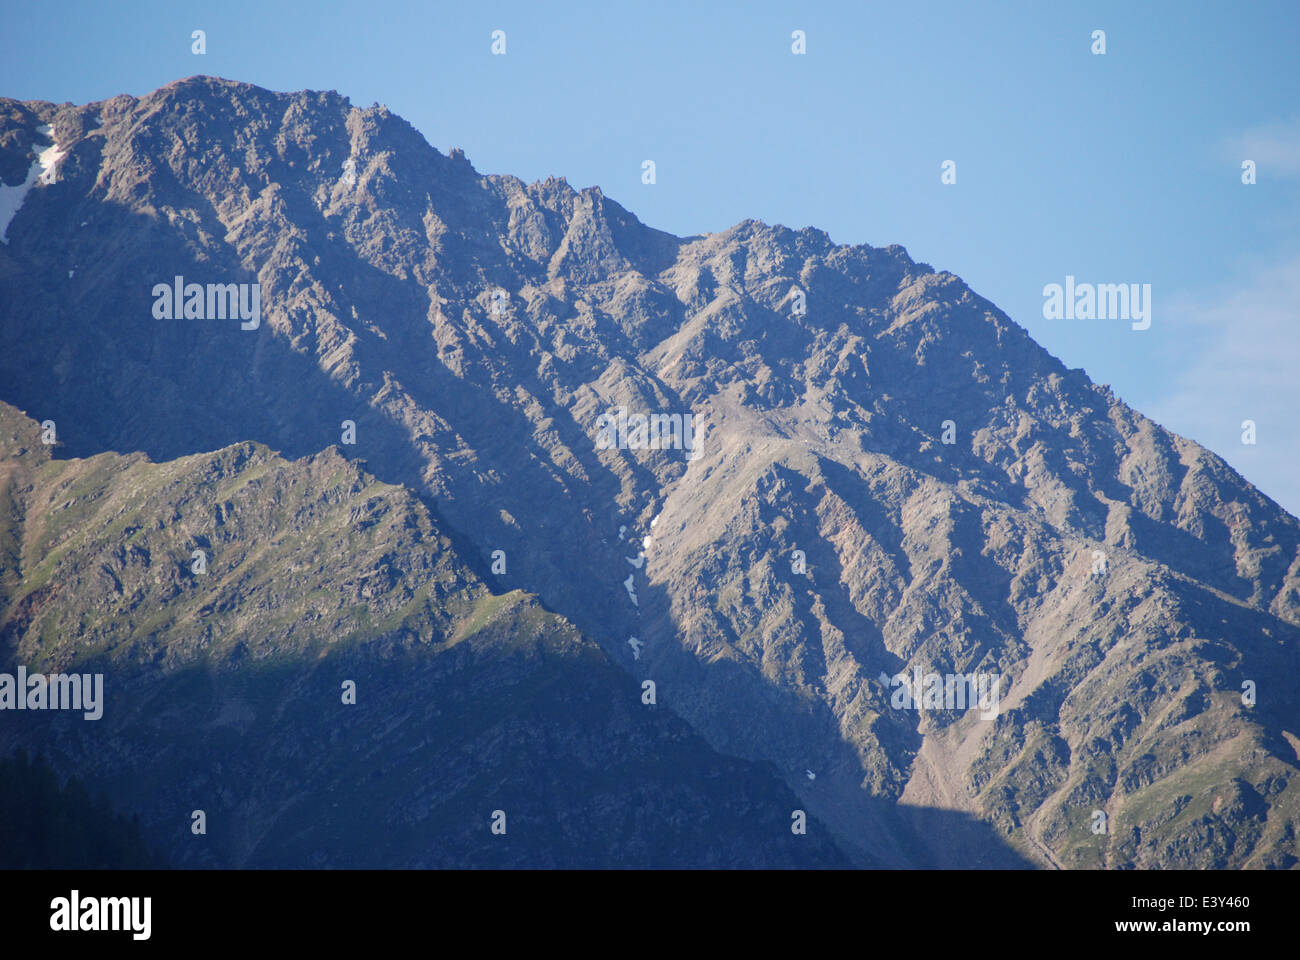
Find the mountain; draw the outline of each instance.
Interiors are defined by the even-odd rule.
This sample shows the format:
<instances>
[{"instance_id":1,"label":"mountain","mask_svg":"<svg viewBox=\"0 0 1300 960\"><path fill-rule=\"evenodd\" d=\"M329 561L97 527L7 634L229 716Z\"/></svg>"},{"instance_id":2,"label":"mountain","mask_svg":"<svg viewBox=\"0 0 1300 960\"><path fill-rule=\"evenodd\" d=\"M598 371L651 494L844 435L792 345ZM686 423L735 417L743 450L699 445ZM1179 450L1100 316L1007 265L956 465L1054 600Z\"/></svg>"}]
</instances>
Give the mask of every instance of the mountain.
<instances>
[{"instance_id":1,"label":"mountain","mask_svg":"<svg viewBox=\"0 0 1300 960\"><path fill-rule=\"evenodd\" d=\"M4 643L28 672L104 674L103 716L6 712L0 738L60 758L60 768L88 771L116 802L140 816L179 866L845 866L848 862L825 835L795 836L788 829L798 799L767 772L748 762L718 756L670 712L642 704L639 686L568 623L518 591L494 595L461 561L426 509L408 491L379 483L332 448L292 463L251 442L156 465L140 454L103 453L83 460L51 460L37 423L0 405L6 553ZM195 839L192 811L203 809L207 833ZM506 813L504 835L489 830L496 809Z\"/></svg>"},{"instance_id":2,"label":"mountain","mask_svg":"<svg viewBox=\"0 0 1300 960\"><path fill-rule=\"evenodd\" d=\"M417 753L398 716L432 723L422 691L427 670L465 695L464 708L500 719L504 686L528 689L539 729L556 731L493 759L501 783L550 782L577 755L586 774L623 769L630 737L665 778L705 808L724 769L746 770L747 820L733 840L665 848L655 862L904 866L1295 867L1298 855L1300 524L1216 457L1066 367L957 277L914 261L899 247L848 246L752 220L717 234L680 238L644 226L598 189L479 174L458 149L443 155L384 107L357 108L332 91L289 94L197 76L141 97L78 106L0 100L0 180L23 191L0 245L0 398L13 406L1 664L111 658L119 702L105 733L79 722L43 740L22 726L5 738L86 764L147 827L174 818L132 785L152 765L150 792L213 790L223 775L193 767L197 747L161 721L188 689L244 738L223 741L209 762L239 768L240 790L224 795L260 825L291 815L291 782L273 797L252 786L301 767L321 717L275 712L288 687L326 706L345 667L392 685L391 703L357 701L389 778L423 777L421 765L471 731L436 727ZM304 839L294 847L279 828L202 862L357 862L322 797L296 799ZM972 676L997 684L995 708L910 707L899 678ZM478 833L421 862L610 863L597 827L564 852L488 857ZM167 291L181 283L259 285L258 312L216 316L200 296L188 320ZM649 845L675 822L669 803L646 810L622 773L605 781L610 806L642 811L635 835ZM500 628L469 645L461 681L440 673L480 604L502 605ZM415 783L379 782L339 803L411 805ZM444 802L472 819L499 805L472 779ZM592 802L557 790L537 825L586 817ZM213 566L200 593L184 574L184 557L211 546ZM54 420L57 459L19 469ZM793 806L816 824L801 838L789 831ZM590 721L564 689L588 690ZM647 443L638 415L669 443ZM445 583L444 593L420 595L417 584Z\"/></svg>"}]
</instances>

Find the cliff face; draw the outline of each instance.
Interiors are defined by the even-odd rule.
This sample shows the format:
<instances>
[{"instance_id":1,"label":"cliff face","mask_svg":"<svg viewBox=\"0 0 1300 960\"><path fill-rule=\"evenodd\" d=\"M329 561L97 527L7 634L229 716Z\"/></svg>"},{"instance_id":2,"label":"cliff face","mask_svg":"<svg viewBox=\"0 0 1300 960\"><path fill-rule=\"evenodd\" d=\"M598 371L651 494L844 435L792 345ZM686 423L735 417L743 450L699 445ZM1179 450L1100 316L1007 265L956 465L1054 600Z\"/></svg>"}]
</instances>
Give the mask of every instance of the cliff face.
<instances>
[{"instance_id":1,"label":"cliff face","mask_svg":"<svg viewBox=\"0 0 1300 960\"><path fill-rule=\"evenodd\" d=\"M57 427L59 458L40 469L90 475L94 490L158 489L120 514L163 542L140 559L105 515L80 554L26 534L5 565L5 658L116 655L147 683L184 674L196 657L307 680L352 647L439 664L462 655L440 647L483 602L508 609L465 704L491 712L493 677L584 676L593 698L630 723L649 723L639 685L653 679L664 729L687 738L701 768L745 760L756 810L778 795L773 849L752 849L747 863L785 855L791 805L808 809L851 862L895 865L1294 866L1295 845L1300 615L1300 525L1210 452L1163 429L1039 348L1021 328L953 276L912 261L902 249L835 246L824 233L745 222L723 233L682 239L647 228L598 190L480 175L457 150L445 157L384 108L358 109L333 93L276 94L243 84L194 77L148 95L76 107L0 100L0 180L15 185L46 158L0 244L0 398ZM241 329L241 317L157 319L154 287L182 282L261 285L257 329ZM998 709L909 708L897 676L997 677ZM201 597L176 582L128 594L132 564L170 569L205 542L220 545ZM10 527L54 522L90 537L83 499L30 484ZM355 709L397 779L422 775L382 742L393 706ZM566 696L538 696L571 750L583 736ZM499 775L533 777L541 746L521 740ZM299 718L278 728L286 758L306 749ZM584 728L592 750L620 750L627 736ZM34 598L57 565L65 588L44 608ZM655 809L642 806L645 843L659 835ZM299 818L316 823L325 800L313 793ZM365 525L371 488L387 519ZM394 697L420 697L412 679L395 682ZM481 807L482 784L467 784L463 802ZM131 613L102 619L104 595ZM262 777L291 762L267 753ZM740 856L720 841L704 858ZM232 742L227 762L251 760Z\"/></svg>"}]
</instances>

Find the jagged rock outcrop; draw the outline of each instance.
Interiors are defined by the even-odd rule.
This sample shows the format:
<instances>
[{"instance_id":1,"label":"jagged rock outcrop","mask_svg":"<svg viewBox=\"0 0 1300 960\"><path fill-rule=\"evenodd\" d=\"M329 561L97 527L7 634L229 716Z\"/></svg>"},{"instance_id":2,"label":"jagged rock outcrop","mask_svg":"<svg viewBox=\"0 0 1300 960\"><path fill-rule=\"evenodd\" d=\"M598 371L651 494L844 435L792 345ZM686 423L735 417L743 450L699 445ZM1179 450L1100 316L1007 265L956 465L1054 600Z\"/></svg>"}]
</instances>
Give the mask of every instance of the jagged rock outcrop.
<instances>
[{"instance_id":1,"label":"jagged rock outcrop","mask_svg":"<svg viewBox=\"0 0 1300 960\"><path fill-rule=\"evenodd\" d=\"M363 457L367 471L419 498L474 574L496 591L525 590L576 627L718 751L770 765L855 863L1176 867L1295 866L1300 703L1290 680L1300 666L1300 524L1208 450L1168 432L1038 347L1018 325L952 275L912 261L900 247L837 246L822 232L746 222L719 234L680 239L646 227L597 189L479 174L458 150L445 157L400 118L329 93L280 94L211 78L189 78L150 94L82 106L0 101L0 176L10 185L51 137L65 156L25 198L0 249L0 398L58 426L62 457L141 450L158 462L260 442L293 458L318 456L353 419L358 442L331 456ZM179 275L198 283L261 283L261 322L154 319L151 289ZM1001 676L998 711L898 709L889 678L914 671ZM698 416L697 450L601 448L601 416L622 406L629 413Z\"/></svg>"}]
</instances>

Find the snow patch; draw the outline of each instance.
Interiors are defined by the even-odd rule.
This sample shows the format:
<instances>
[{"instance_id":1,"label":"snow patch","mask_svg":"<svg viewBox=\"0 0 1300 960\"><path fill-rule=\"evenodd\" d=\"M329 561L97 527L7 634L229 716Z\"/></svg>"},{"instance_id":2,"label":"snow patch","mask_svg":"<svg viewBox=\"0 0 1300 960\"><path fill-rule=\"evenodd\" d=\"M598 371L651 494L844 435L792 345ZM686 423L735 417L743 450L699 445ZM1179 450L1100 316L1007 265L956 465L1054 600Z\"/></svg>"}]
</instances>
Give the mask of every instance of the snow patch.
<instances>
[{"instance_id":1,"label":"snow patch","mask_svg":"<svg viewBox=\"0 0 1300 960\"><path fill-rule=\"evenodd\" d=\"M8 244L7 231L9 225L21 206L29 189L34 185L40 172L40 165L38 160L32 164L24 183L14 186L7 186L0 182L0 242Z\"/></svg>"},{"instance_id":2,"label":"snow patch","mask_svg":"<svg viewBox=\"0 0 1300 960\"><path fill-rule=\"evenodd\" d=\"M52 139L52 131L50 125L42 125L37 132L43 137L51 139L51 145L41 150L32 165L23 183L15 186L7 186L0 182L0 242L8 244L7 231L12 220L22 205L30 189L38 182L45 185L55 182L55 166L66 154Z\"/></svg>"},{"instance_id":3,"label":"snow patch","mask_svg":"<svg viewBox=\"0 0 1300 960\"><path fill-rule=\"evenodd\" d=\"M623 583L631 601L635 607L639 605L634 587L634 574L630 574L628 578Z\"/></svg>"},{"instance_id":4,"label":"snow patch","mask_svg":"<svg viewBox=\"0 0 1300 960\"><path fill-rule=\"evenodd\" d=\"M40 152L37 162L41 169L38 181L43 184L50 184L55 182L56 173L55 166L66 154L53 139L52 128L48 125L44 125L38 128L38 133L51 140L51 145Z\"/></svg>"}]
</instances>

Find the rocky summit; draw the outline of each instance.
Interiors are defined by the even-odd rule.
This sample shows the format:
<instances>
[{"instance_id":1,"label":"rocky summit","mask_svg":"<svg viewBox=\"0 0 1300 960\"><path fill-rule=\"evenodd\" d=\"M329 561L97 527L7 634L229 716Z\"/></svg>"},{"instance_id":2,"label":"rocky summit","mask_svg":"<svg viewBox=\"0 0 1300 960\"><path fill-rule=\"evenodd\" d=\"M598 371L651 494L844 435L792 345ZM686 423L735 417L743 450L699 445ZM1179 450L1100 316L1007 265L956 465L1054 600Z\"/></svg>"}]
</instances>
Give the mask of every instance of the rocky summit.
<instances>
[{"instance_id":1,"label":"rocky summit","mask_svg":"<svg viewBox=\"0 0 1300 960\"><path fill-rule=\"evenodd\" d=\"M953 275L912 260L901 247L838 246L824 233L746 221L720 233L680 238L648 227L598 189L479 173L458 149L443 155L400 117L329 92L283 93L197 76L148 94L82 105L0 101L0 673L103 677L102 717L56 709L0 709L0 759L22 751L102 796L140 828L121 848L186 866L693 866L1159 868L1296 867L1300 807L1300 523L1209 451L1166 430L1040 348L1021 327Z\"/></svg>"}]
</instances>

